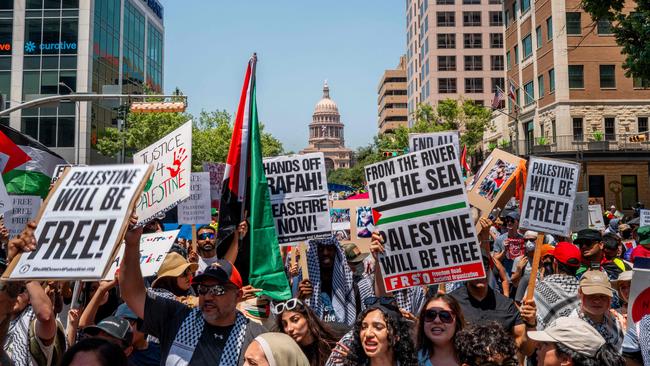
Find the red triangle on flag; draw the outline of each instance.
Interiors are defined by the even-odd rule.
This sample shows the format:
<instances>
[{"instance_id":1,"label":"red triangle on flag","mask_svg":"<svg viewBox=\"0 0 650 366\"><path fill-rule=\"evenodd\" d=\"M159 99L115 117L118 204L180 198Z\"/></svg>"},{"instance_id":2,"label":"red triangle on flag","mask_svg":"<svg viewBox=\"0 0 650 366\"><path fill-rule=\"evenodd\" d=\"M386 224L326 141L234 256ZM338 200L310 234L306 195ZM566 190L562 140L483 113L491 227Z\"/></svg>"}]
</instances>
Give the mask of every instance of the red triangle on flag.
<instances>
[{"instance_id":1,"label":"red triangle on flag","mask_svg":"<svg viewBox=\"0 0 650 366\"><path fill-rule=\"evenodd\" d=\"M373 221L376 226L378 222L382 215L382 214L374 209L372 209Z\"/></svg>"},{"instance_id":2,"label":"red triangle on flag","mask_svg":"<svg viewBox=\"0 0 650 366\"><path fill-rule=\"evenodd\" d=\"M9 159L5 167L2 172L3 174L8 172L30 160L31 160L30 156L26 154L23 150L10 139L4 133L0 132L0 153L8 155Z\"/></svg>"}]
</instances>

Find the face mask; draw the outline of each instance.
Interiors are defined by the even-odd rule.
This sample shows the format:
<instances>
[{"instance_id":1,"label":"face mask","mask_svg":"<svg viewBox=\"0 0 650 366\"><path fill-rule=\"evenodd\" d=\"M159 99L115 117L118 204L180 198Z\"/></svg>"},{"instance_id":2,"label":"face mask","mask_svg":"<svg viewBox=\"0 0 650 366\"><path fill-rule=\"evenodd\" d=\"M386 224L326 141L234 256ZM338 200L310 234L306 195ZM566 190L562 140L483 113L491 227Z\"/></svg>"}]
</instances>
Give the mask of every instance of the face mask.
<instances>
[{"instance_id":1,"label":"face mask","mask_svg":"<svg viewBox=\"0 0 650 366\"><path fill-rule=\"evenodd\" d=\"M526 252L534 252L535 248L535 242L531 240L527 240L525 243L525 248Z\"/></svg>"}]
</instances>

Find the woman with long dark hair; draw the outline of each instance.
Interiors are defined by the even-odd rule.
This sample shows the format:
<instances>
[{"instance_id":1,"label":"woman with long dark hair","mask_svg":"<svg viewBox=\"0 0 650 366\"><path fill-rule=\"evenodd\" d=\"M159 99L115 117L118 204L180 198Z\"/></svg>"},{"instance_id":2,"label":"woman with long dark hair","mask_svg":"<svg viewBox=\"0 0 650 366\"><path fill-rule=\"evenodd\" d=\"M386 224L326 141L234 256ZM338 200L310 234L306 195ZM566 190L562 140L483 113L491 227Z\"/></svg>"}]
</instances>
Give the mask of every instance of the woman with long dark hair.
<instances>
[{"instance_id":1,"label":"woman with long dark hair","mask_svg":"<svg viewBox=\"0 0 650 366\"><path fill-rule=\"evenodd\" d=\"M416 366L417 362L414 345L411 338L410 329L413 323L406 320L402 315L395 299L390 297L371 297L364 300L366 308L358 317L355 323L352 343L344 364L351 365L381 366L385 365Z\"/></svg>"},{"instance_id":2,"label":"woman with long dark hair","mask_svg":"<svg viewBox=\"0 0 650 366\"><path fill-rule=\"evenodd\" d=\"M465 324L461 308L457 301L452 297L446 294L437 293L428 298L421 311L418 318L417 334L418 364L421 366L434 366L438 365L459 366L460 364L454 342L456 334L462 330Z\"/></svg>"},{"instance_id":3,"label":"woman with long dark hair","mask_svg":"<svg viewBox=\"0 0 650 366\"><path fill-rule=\"evenodd\" d=\"M279 331L288 335L298 344L309 361L311 366L324 366L332 351L339 337L330 328L317 317L314 312L299 299L294 298L287 301L272 305L271 310L276 316L276 326Z\"/></svg>"}]
</instances>

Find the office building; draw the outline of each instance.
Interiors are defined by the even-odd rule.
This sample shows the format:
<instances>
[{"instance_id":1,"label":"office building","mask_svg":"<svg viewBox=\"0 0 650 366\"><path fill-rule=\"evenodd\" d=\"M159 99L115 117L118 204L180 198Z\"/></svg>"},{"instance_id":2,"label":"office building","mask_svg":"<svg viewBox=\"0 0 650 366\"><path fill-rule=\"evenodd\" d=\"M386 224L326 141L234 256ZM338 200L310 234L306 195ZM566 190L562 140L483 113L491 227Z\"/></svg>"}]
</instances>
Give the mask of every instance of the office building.
<instances>
[{"instance_id":1,"label":"office building","mask_svg":"<svg viewBox=\"0 0 650 366\"><path fill-rule=\"evenodd\" d=\"M379 133L384 133L392 131L401 126L408 127L406 73L406 56L401 56L397 68L388 70L383 73L378 86L378 125Z\"/></svg>"}]
</instances>

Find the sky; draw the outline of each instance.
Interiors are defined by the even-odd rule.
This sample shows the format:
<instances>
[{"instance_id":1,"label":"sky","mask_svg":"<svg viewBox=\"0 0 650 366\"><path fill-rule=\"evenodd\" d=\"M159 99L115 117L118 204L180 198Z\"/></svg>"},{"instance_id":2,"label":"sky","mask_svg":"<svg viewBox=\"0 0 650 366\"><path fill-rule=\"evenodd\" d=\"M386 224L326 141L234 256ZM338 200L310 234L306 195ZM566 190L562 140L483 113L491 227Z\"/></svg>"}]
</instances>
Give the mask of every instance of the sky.
<instances>
[{"instance_id":1,"label":"sky","mask_svg":"<svg viewBox=\"0 0 650 366\"><path fill-rule=\"evenodd\" d=\"M237 105L247 61L254 51L258 53L257 86L259 115L266 131L270 132L284 144L285 150L297 152L307 146L308 128L315 104L321 99L324 79L328 81L331 98L337 103L345 128L346 146L353 148L367 145L377 133L377 86L384 70L395 68L405 50L405 2L400 0L334 0L317 2L295 0L249 1L213 0L164 0L165 50L164 88L167 93L178 87L188 98L188 111L196 116L203 110L226 110L232 114Z\"/></svg>"}]
</instances>

